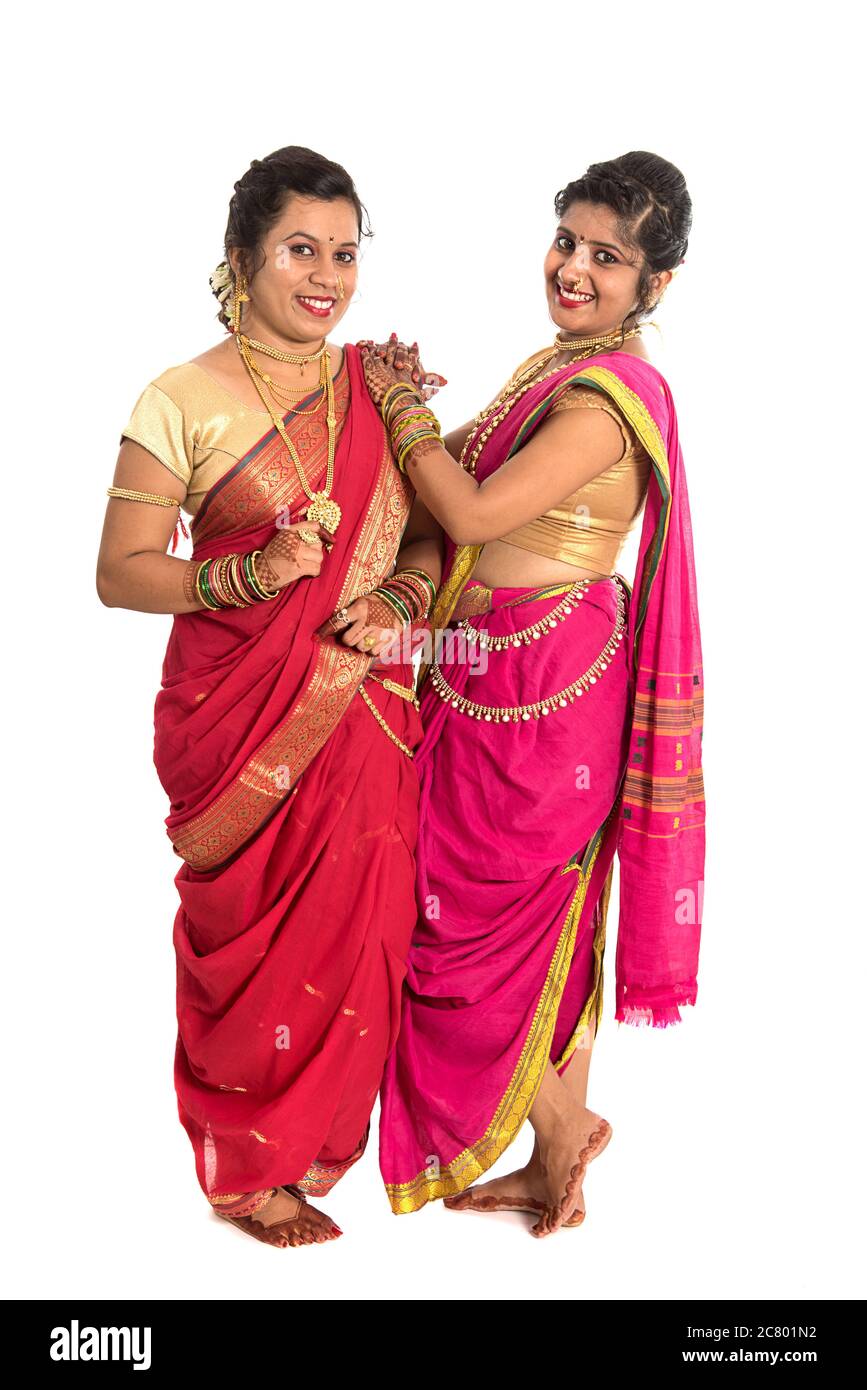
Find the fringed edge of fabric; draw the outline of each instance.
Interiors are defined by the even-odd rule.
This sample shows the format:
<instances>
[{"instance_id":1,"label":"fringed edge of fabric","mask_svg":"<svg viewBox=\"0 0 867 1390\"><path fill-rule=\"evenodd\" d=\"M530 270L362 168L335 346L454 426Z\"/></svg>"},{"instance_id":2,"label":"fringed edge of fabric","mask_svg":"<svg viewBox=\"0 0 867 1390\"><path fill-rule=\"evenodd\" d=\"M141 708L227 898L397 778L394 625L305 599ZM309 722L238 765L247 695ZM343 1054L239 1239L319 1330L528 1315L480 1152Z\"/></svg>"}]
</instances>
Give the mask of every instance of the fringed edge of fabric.
<instances>
[{"instance_id":1,"label":"fringed edge of fabric","mask_svg":"<svg viewBox=\"0 0 867 1390\"><path fill-rule=\"evenodd\" d=\"M619 1003L615 1011L615 1023L639 1027L645 1026L659 1028L674 1026L683 1022L680 1009L686 1006L695 1006L698 986L694 983L687 987L676 987L673 993L678 996L677 1001L658 1004L643 1003L639 1001Z\"/></svg>"}]
</instances>

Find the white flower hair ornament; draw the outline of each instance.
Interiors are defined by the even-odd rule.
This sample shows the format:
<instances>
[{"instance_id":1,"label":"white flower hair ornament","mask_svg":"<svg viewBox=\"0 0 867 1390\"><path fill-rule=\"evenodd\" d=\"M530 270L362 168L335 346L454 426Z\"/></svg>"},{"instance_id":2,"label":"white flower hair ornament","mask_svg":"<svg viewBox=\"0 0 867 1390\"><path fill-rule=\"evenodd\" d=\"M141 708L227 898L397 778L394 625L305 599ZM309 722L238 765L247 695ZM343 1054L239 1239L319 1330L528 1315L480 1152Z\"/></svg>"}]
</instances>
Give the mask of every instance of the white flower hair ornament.
<instances>
[{"instance_id":1,"label":"white flower hair ornament","mask_svg":"<svg viewBox=\"0 0 867 1390\"><path fill-rule=\"evenodd\" d=\"M219 264L210 277L210 286L220 305L219 317L227 327L231 324L233 314L235 279L234 274L228 262L224 261Z\"/></svg>"}]
</instances>

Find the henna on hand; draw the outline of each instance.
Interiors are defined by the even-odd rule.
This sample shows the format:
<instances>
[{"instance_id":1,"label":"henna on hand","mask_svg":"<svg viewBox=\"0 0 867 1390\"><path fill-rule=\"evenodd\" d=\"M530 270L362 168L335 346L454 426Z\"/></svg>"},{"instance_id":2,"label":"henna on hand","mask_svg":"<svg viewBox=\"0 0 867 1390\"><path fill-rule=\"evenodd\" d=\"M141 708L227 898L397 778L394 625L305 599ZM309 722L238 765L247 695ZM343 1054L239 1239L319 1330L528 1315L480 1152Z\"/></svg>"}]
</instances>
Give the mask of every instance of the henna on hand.
<instances>
[{"instance_id":1,"label":"henna on hand","mask_svg":"<svg viewBox=\"0 0 867 1390\"><path fill-rule=\"evenodd\" d=\"M391 387L399 382L412 386L411 381L407 379L406 375L397 373L368 349L362 349L362 363L369 392L375 404L380 406L386 393Z\"/></svg>"},{"instance_id":2,"label":"henna on hand","mask_svg":"<svg viewBox=\"0 0 867 1390\"><path fill-rule=\"evenodd\" d=\"M401 623L399 616L395 611L381 595L372 593L367 596L368 607L367 620L367 626L392 631L400 631L406 625Z\"/></svg>"},{"instance_id":3,"label":"henna on hand","mask_svg":"<svg viewBox=\"0 0 867 1390\"><path fill-rule=\"evenodd\" d=\"M405 463L407 467L411 465L417 466L425 455L435 450L444 451L445 447L440 439L426 438L421 440L410 449L405 458Z\"/></svg>"},{"instance_id":4,"label":"henna on hand","mask_svg":"<svg viewBox=\"0 0 867 1390\"><path fill-rule=\"evenodd\" d=\"M297 531L285 528L278 530L265 547L257 562L257 571L263 584L270 590L278 590L286 586L291 580L289 576L283 577L285 572L284 565L279 561L284 560L290 565L296 564L298 554L302 541Z\"/></svg>"},{"instance_id":5,"label":"henna on hand","mask_svg":"<svg viewBox=\"0 0 867 1390\"><path fill-rule=\"evenodd\" d=\"M183 593L187 602L200 609L207 607L199 595L196 585L196 577L202 560L191 560L186 565L183 577Z\"/></svg>"}]
</instances>

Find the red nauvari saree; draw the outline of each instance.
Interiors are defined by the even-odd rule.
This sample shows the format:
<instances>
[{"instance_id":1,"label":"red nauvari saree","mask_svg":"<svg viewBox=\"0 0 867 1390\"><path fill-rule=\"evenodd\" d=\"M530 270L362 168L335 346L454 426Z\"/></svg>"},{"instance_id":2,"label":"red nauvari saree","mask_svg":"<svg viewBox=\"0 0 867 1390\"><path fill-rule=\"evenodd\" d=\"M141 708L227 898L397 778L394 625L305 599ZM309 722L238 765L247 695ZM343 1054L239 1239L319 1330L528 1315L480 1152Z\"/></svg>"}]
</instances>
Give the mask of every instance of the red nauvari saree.
<instances>
[{"instance_id":1,"label":"red nauvari saree","mask_svg":"<svg viewBox=\"0 0 867 1390\"><path fill-rule=\"evenodd\" d=\"M155 764L172 806L166 828L183 863L176 880L181 900L175 923L178 1027L175 1079L180 1118L193 1145L199 1182L211 1201L290 1182L314 1194L326 1191L363 1152L385 1057L395 1040L405 959L414 918L414 849L417 830L417 778L412 762L385 733L359 694L361 683L397 737L412 749L422 731L414 706L368 678L371 658L315 634L331 612L376 586L391 571L408 515L412 492L393 461L384 426L369 397L356 348L346 345L346 368L334 381L339 426L332 491L344 515L319 577L298 580L273 600L246 608L178 615L174 621L155 710ZM278 432L272 428L207 494L192 526L195 559L265 546L280 512L295 523L308 505ZM286 419L313 488L321 485L326 465L326 431L322 413ZM383 673L409 686L412 671L393 666Z\"/></svg>"},{"instance_id":2,"label":"red nauvari saree","mask_svg":"<svg viewBox=\"0 0 867 1390\"><path fill-rule=\"evenodd\" d=\"M634 587L619 576L600 579L538 639L525 644L518 635L551 614L563 596L543 591L487 588L471 578L481 547L447 545L446 572L434 619L437 630L466 617L500 643L483 668L443 653L426 681L421 709L425 733L415 761L420 783L417 889L419 916L409 956L399 1040L387 1063L382 1087L381 1170L394 1212L406 1212L467 1187L499 1158L527 1117L549 1060L561 1073L600 1019L606 918L615 853L620 860L620 917L615 965L615 1020L664 1026L680 1021L680 1006L696 1002L704 859L704 797L701 768L702 668L689 509L673 399L665 379L647 361L616 351L583 366L568 365L528 391L490 435L475 472L481 482L522 447L562 392L576 381L610 394L653 461ZM592 668L596 674L578 699L562 699L532 718L480 714L542 704ZM626 639L612 645L619 611L627 613Z\"/></svg>"}]
</instances>

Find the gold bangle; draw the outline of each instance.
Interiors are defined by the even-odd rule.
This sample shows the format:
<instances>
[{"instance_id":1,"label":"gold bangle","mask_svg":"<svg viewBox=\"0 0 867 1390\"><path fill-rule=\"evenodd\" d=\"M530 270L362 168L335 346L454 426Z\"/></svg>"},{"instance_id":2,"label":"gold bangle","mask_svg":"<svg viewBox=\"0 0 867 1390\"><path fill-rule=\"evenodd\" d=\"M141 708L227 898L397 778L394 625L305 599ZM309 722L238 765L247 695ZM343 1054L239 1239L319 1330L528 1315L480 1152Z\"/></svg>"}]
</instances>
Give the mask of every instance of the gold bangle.
<instances>
[{"instance_id":1,"label":"gold bangle","mask_svg":"<svg viewBox=\"0 0 867 1390\"><path fill-rule=\"evenodd\" d=\"M416 388L409 383L404 381L397 381L391 385L385 394L379 408L384 420L388 406L389 399L396 390L407 391L416 396L420 404L424 404Z\"/></svg>"},{"instance_id":2,"label":"gold bangle","mask_svg":"<svg viewBox=\"0 0 867 1390\"><path fill-rule=\"evenodd\" d=\"M258 572L256 561L263 553L261 549L254 551L250 557L250 563L256 584L258 584L260 590L266 599L271 599L276 598L279 594L279 590L271 592L263 582Z\"/></svg>"}]
</instances>

